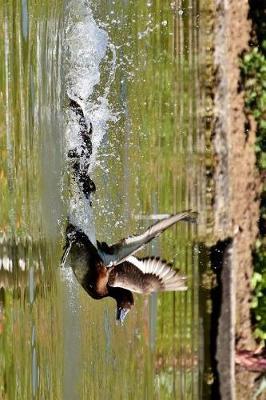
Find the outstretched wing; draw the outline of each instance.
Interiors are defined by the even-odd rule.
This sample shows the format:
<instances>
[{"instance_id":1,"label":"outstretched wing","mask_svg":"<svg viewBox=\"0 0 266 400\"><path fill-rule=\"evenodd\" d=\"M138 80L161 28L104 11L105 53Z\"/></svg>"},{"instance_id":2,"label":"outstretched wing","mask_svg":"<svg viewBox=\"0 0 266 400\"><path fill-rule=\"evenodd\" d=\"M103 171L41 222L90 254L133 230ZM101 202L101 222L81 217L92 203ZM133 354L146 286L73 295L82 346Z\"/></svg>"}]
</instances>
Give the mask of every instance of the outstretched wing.
<instances>
[{"instance_id":1,"label":"outstretched wing","mask_svg":"<svg viewBox=\"0 0 266 400\"><path fill-rule=\"evenodd\" d=\"M133 236L123 239L119 242L109 247L106 243L98 243L98 247L101 257L106 265L108 266L116 265L121 263L127 259L127 257L133 254L153 239L159 235L165 230L176 223L180 221L196 222L197 213L189 211L185 211L180 213L173 215L162 220L149 227L143 234Z\"/></svg>"},{"instance_id":2,"label":"outstretched wing","mask_svg":"<svg viewBox=\"0 0 266 400\"><path fill-rule=\"evenodd\" d=\"M157 291L183 291L187 289L186 282L186 276L174 270L167 262L162 260L159 258L152 257L139 259L131 255L125 262L114 267L111 271L109 276L108 285L114 287L119 287L130 290L130 291L139 293L148 294Z\"/></svg>"}]
</instances>

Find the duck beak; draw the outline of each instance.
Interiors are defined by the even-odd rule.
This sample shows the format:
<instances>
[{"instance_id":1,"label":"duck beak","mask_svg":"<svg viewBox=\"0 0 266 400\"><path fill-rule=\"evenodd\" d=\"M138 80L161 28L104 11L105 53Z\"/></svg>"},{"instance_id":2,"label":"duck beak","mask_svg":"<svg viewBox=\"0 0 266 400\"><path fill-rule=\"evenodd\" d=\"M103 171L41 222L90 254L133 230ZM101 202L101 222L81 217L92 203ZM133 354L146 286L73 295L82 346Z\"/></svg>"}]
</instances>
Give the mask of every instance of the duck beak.
<instances>
[{"instance_id":1,"label":"duck beak","mask_svg":"<svg viewBox=\"0 0 266 400\"><path fill-rule=\"evenodd\" d=\"M125 308L119 307L117 309L116 319L117 323L121 323L119 324L123 325L123 323L127 314L128 314L129 311L130 310Z\"/></svg>"}]
</instances>

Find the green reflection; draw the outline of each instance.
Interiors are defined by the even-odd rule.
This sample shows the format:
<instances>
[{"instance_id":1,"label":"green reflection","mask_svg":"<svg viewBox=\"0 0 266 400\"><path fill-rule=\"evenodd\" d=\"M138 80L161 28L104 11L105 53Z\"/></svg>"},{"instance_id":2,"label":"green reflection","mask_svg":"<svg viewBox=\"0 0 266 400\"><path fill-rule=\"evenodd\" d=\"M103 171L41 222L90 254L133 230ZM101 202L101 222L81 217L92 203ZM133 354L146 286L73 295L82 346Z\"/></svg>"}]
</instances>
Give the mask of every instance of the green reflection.
<instances>
[{"instance_id":1,"label":"green reflection","mask_svg":"<svg viewBox=\"0 0 266 400\"><path fill-rule=\"evenodd\" d=\"M203 155L199 131L198 32L198 2L127 1L122 2L105 2L106 9L102 3L95 7L95 12L117 47L117 58L121 63L116 72L116 79L112 93L112 103L117 111L122 111L119 122L112 126L108 134L108 142L101 150L102 168L96 171L94 179L97 185L97 196L94 209L97 216L97 231L101 239L111 242L126 234L148 226L151 222L146 218L151 214L175 212L188 208L201 209L201 188ZM107 361L103 352L104 338L93 334L88 321L84 321L84 345L90 348L96 345L100 355L96 361L94 353L89 355L83 377L83 398L93 391L95 379L97 391L93 392L96 399L108 396L124 398L196 399L201 398L202 376L199 358L201 335L199 321L198 298L199 278L195 228L182 223L162 235L161 239L147 250L147 254L156 254L170 260L189 276L189 289L187 293L163 294L144 299L137 296L137 308L122 332L113 325L113 315L110 316L109 355ZM99 305L100 321L93 319L97 330L102 328L105 305ZM93 314L86 297L81 294L87 316ZM108 306L108 313L113 313L114 305ZM97 208L109 210L104 213L97 213ZM102 370L109 372L102 378ZM134 218L144 215L145 219ZM114 157L104 157L114 153ZM92 382L86 378L92 376Z\"/></svg>"},{"instance_id":2,"label":"green reflection","mask_svg":"<svg viewBox=\"0 0 266 400\"><path fill-rule=\"evenodd\" d=\"M61 84L59 67L62 26L62 2L24 0L20 1L11 1L7 0L0 3L0 50L2 55L0 65L0 94L2 107L0 109L0 178L1 185L0 202L0 368L0 399L25 399L36 398L61 399L62 351L59 333L61 329L59 306L54 300L58 297L56 268L58 264L60 248L55 244L59 237L56 219L60 211L59 190L51 192L46 182L56 182L60 173L61 154L60 143L63 133L59 116ZM53 205L48 212L49 203Z\"/></svg>"},{"instance_id":3,"label":"green reflection","mask_svg":"<svg viewBox=\"0 0 266 400\"><path fill-rule=\"evenodd\" d=\"M5 106L0 109L0 144L1 260L12 260L13 270L1 268L0 317L0 391L2 399L27 399L32 397L50 399L202 399L203 371L199 361L202 333L199 321L199 285L196 229L185 224L176 226L147 250L147 254L162 254L190 277L188 293L162 294L147 298L136 297L136 306L123 328L115 326L115 304L110 300L100 302L92 301L70 277L68 282L58 277L60 251L57 221L62 212L59 197L60 171L62 167L62 123L61 118L63 87L61 78L62 1L3 1L0 8L0 51L4 56L0 64L0 100ZM96 169L93 178L98 187L94 203L98 238L110 242L149 225L149 214L176 212L186 208L198 209L202 208L201 173L204 164L199 121L199 94L198 1L138 1L98 1L93 4L95 14L115 45L118 65L109 100L115 111L120 113L119 122L110 124L109 136L98 153L102 168ZM102 62L102 86L108 79L108 70ZM100 92L100 88L95 87L94 99Z\"/></svg>"}]
</instances>

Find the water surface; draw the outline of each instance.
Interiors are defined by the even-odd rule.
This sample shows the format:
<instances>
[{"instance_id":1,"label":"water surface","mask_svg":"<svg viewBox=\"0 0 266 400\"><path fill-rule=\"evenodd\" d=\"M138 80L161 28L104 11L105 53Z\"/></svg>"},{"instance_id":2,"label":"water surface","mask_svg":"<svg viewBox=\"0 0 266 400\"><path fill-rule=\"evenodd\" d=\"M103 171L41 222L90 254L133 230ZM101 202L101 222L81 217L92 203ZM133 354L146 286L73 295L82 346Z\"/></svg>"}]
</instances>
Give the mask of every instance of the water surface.
<instances>
[{"instance_id":1,"label":"water surface","mask_svg":"<svg viewBox=\"0 0 266 400\"><path fill-rule=\"evenodd\" d=\"M199 58L200 13L198 1L174 2L157 1L89 2L70 0L63 4L58 0L52 4L47 0L41 6L25 0L19 5L9 2L1 6L1 22L5 29L1 39L1 48L4 58L1 64L1 94L6 108L2 108L0 177L3 189L1 193L1 357L1 396L8 399L48 398L79 399L195 399L206 398L206 363L204 359L204 329L200 309L198 243L197 227L183 223L171 228L145 250L145 255L161 255L188 275L189 288L186 293L155 294L147 298L136 296L136 305L123 327L115 325L115 304L112 300L94 301L78 286L70 268L59 269L59 264L66 221L68 216L89 235L94 220L98 239L109 243L147 227L158 215L172 213L187 209L202 210L202 173L204 158L199 119L200 97ZM78 125L68 109L68 96L77 99L83 108L86 119L93 124L93 151L89 172L98 189L92 199L93 207L81 196L68 168L67 150L78 143Z\"/></svg>"}]
</instances>

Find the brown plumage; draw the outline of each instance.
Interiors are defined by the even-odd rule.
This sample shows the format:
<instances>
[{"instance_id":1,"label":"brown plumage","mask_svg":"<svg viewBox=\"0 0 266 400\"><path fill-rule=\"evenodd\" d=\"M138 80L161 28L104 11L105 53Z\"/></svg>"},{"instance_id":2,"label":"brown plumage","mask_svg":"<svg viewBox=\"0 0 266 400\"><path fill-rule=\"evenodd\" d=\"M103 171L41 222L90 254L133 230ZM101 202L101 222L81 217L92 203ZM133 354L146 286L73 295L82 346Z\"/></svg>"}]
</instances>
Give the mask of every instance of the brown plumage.
<instances>
[{"instance_id":1,"label":"brown plumage","mask_svg":"<svg viewBox=\"0 0 266 400\"><path fill-rule=\"evenodd\" d=\"M108 286L125 288L133 292L145 294L149 294L156 291L186 290L186 277L173 269L171 265L157 257L148 257L141 259L132 256L127 258L129 260L112 268L109 275L108 282Z\"/></svg>"},{"instance_id":2,"label":"brown plumage","mask_svg":"<svg viewBox=\"0 0 266 400\"><path fill-rule=\"evenodd\" d=\"M132 292L144 294L149 294L156 291L183 291L187 289L185 276L172 268L172 265L157 257L152 257L138 258L132 255L166 229L181 220L195 222L196 214L186 211L181 213L168 217L156 223L150 227L142 234L126 238L116 244L109 246L105 243L101 243L97 242L97 247L94 246L86 235L69 223L66 234L66 244L62 260L63 265L67 258L71 266L77 279L90 296L96 299L100 299L109 296L114 298L117 302L117 318L121 323L134 303Z\"/></svg>"}]
</instances>

